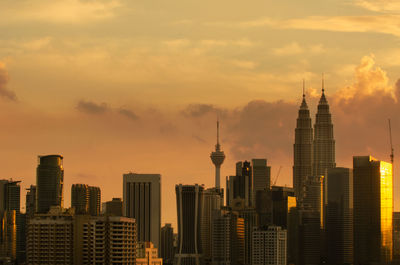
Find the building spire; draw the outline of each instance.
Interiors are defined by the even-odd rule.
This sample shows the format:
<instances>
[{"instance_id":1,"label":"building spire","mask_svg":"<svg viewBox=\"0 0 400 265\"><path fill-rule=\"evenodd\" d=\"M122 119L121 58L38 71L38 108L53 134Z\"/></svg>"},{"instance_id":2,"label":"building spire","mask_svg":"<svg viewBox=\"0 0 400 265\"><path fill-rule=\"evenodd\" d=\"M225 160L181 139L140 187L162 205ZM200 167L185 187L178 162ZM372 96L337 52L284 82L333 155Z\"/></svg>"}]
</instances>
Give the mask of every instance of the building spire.
<instances>
[{"instance_id":1,"label":"building spire","mask_svg":"<svg viewBox=\"0 0 400 265\"><path fill-rule=\"evenodd\" d=\"M223 151L221 151L221 149L219 141L219 119L217 116L217 143L215 146L215 151L210 154L210 159L211 157L212 162L215 166L215 186L216 188L220 188L220 168L225 159L225 155Z\"/></svg>"},{"instance_id":2,"label":"building spire","mask_svg":"<svg viewBox=\"0 0 400 265\"><path fill-rule=\"evenodd\" d=\"M305 97L305 81L303 78L303 93L302 97L303 95L302 102L300 108L302 109L306 109L308 108Z\"/></svg>"},{"instance_id":3,"label":"building spire","mask_svg":"<svg viewBox=\"0 0 400 265\"><path fill-rule=\"evenodd\" d=\"M322 94L320 99L319 104L328 104L327 100L326 99L325 95L324 91L325 93L324 78L324 73L322 73Z\"/></svg>"},{"instance_id":4,"label":"building spire","mask_svg":"<svg viewBox=\"0 0 400 265\"><path fill-rule=\"evenodd\" d=\"M303 79L303 98L305 98L305 79Z\"/></svg>"},{"instance_id":5,"label":"building spire","mask_svg":"<svg viewBox=\"0 0 400 265\"><path fill-rule=\"evenodd\" d=\"M323 95L325 90L324 87L324 73L322 73L322 93Z\"/></svg>"}]
</instances>

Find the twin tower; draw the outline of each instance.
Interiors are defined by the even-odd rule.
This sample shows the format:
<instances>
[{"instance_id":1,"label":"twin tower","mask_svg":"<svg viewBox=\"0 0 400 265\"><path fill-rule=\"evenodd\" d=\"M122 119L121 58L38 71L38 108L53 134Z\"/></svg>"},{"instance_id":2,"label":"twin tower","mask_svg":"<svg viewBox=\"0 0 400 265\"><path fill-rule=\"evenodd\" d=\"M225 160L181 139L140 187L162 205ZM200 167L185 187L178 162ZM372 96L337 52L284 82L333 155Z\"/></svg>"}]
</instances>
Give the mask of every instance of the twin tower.
<instances>
[{"instance_id":1,"label":"twin tower","mask_svg":"<svg viewBox=\"0 0 400 265\"><path fill-rule=\"evenodd\" d=\"M293 177L293 185L296 197L299 203L303 201L303 189L306 178L310 176L326 176L327 169L336 167L335 158L335 142L333 134L333 126L328 103L325 96L324 87L324 83L322 80L322 94L318 106L315 123L313 128L309 110L304 93L304 83L303 86L303 99L298 114L297 123L295 131L294 156Z\"/></svg>"}]
</instances>

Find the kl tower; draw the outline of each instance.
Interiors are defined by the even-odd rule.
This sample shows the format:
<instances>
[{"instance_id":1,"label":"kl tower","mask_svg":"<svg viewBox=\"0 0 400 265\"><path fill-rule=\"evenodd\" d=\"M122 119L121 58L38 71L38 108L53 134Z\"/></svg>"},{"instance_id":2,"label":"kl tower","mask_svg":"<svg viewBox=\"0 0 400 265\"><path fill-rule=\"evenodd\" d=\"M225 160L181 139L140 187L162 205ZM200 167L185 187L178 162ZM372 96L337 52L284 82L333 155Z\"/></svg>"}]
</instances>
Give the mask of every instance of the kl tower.
<instances>
[{"instance_id":1,"label":"kl tower","mask_svg":"<svg viewBox=\"0 0 400 265\"><path fill-rule=\"evenodd\" d=\"M217 120L217 143L215 146L215 152L210 153L210 157L212 161L215 166L215 186L216 188L220 188L220 170L221 166L224 161L225 157L225 155L223 151L221 151L221 147L219 143L219 120Z\"/></svg>"}]
</instances>

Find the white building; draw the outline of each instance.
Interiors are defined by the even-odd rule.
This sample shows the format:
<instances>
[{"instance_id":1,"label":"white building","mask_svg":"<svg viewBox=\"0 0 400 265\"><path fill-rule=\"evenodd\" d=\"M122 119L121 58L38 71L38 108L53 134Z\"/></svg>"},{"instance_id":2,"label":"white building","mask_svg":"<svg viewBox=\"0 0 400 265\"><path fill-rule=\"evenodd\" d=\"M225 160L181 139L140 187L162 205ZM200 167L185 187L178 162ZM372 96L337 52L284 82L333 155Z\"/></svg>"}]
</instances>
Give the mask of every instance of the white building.
<instances>
[{"instance_id":1,"label":"white building","mask_svg":"<svg viewBox=\"0 0 400 265\"><path fill-rule=\"evenodd\" d=\"M287 265L287 234L286 230L282 230L280 226L269 226L267 230L257 229L253 230L252 245L252 265Z\"/></svg>"},{"instance_id":2,"label":"white building","mask_svg":"<svg viewBox=\"0 0 400 265\"><path fill-rule=\"evenodd\" d=\"M144 242L146 243L140 243L138 246L138 253L136 261L136 265L161 265L164 263L163 262L162 258L158 258L158 249L154 247L153 243L149 242Z\"/></svg>"}]
</instances>

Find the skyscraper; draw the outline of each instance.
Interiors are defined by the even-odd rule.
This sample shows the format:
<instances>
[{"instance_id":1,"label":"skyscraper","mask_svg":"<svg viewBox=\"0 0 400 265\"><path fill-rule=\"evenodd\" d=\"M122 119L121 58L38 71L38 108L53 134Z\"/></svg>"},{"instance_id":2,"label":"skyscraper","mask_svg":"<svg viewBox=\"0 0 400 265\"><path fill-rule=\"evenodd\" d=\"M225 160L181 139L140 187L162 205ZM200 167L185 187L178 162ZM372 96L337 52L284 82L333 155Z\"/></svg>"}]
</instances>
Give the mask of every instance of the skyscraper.
<instances>
[{"instance_id":1,"label":"skyscraper","mask_svg":"<svg viewBox=\"0 0 400 265\"><path fill-rule=\"evenodd\" d=\"M292 208L296 207L296 199L294 196L294 189L292 188L277 186L273 186L271 190L272 204L273 211L272 220L274 225L282 227L284 229L288 229L288 218L289 212Z\"/></svg>"},{"instance_id":2,"label":"skyscraper","mask_svg":"<svg viewBox=\"0 0 400 265\"><path fill-rule=\"evenodd\" d=\"M173 229L171 225L172 224L166 223L161 229L161 243L160 247L161 257L163 260L163 264L169 265L173 265L174 255L174 236Z\"/></svg>"},{"instance_id":3,"label":"skyscraper","mask_svg":"<svg viewBox=\"0 0 400 265\"><path fill-rule=\"evenodd\" d=\"M215 151L210 154L210 157L212 161L215 166L215 186L216 188L220 188L220 169L223 162L224 162L225 156L224 152L221 149L219 141L219 121L217 121L217 143L215 146Z\"/></svg>"},{"instance_id":4,"label":"skyscraper","mask_svg":"<svg viewBox=\"0 0 400 265\"><path fill-rule=\"evenodd\" d=\"M123 203L121 198L113 198L112 201L108 201L103 203L102 206L102 214L116 216L123 216Z\"/></svg>"},{"instance_id":5,"label":"skyscraper","mask_svg":"<svg viewBox=\"0 0 400 265\"><path fill-rule=\"evenodd\" d=\"M101 196L99 187L94 187L84 184L73 184L71 188L71 206L75 208L75 214L89 214L93 216L99 215L100 213Z\"/></svg>"},{"instance_id":6,"label":"skyscraper","mask_svg":"<svg viewBox=\"0 0 400 265\"><path fill-rule=\"evenodd\" d=\"M32 217L35 213L36 209L36 187L35 185L31 185L30 188L27 189L26 198L26 214L28 219Z\"/></svg>"},{"instance_id":7,"label":"skyscraper","mask_svg":"<svg viewBox=\"0 0 400 265\"><path fill-rule=\"evenodd\" d=\"M88 207L89 213L90 215L95 216L100 215L101 201L101 191L99 187L90 186L88 187L89 195Z\"/></svg>"},{"instance_id":8,"label":"skyscraper","mask_svg":"<svg viewBox=\"0 0 400 265\"><path fill-rule=\"evenodd\" d=\"M311 119L309 110L306 101L304 91L304 82L303 84L303 97L301 105L298 114L297 123L295 131L294 155L293 176L293 185L296 198L300 201L302 200L302 194L303 182L306 177L312 175L312 156L313 148L312 150L313 140L313 131Z\"/></svg>"},{"instance_id":9,"label":"skyscraper","mask_svg":"<svg viewBox=\"0 0 400 265\"><path fill-rule=\"evenodd\" d=\"M392 230L393 194L392 164L382 161L377 160L370 156L355 156L353 158L354 218L354 264L389 264L392 260L392 249L393 245Z\"/></svg>"},{"instance_id":10,"label":"skyscraper","mask_svg":"<svg viewBox=\"0 0 400 265\"><path fill-rule=\"evenodd\" d=\"M38 156L39 163L37 167L36 190L36 213L47 213L51 206L58 206L63 207L63 188L64 180L63 157L60 155L49 155L45 156Z\"/></svg>"},{"instance_id":11,"label":"skyscraper","mask_svg":"<svg viewBox=\"0 0 400 265\"><path fill-rule=\"evenodd\" d=\"M335 159L335 142L333 132L333 127L331 115L329 111L329 105L326 99L324 91L324 80L322 80L322 94L318 106L318 110L316 115L316 119L314 127L314 142L313 146L314 150L313 155L313 175L318 176L326 176L326 170L330 168L334 168L336 166Z\"/></svg>"},{"instance_id":12,"label":"skyscraper","mask_svg":"<svg viewBox=\"0 0 400 265\"><path fill-rule=\"evenodd\" d=\"M303 194L303 201L302 205L306 208L315 211L319 212L320 216L320 220L321 228L323 228L324 224L323 215L324 217L324 204L323 200L324 196L324 185L323 187L324 176L307 176L305 179L304 183Z\"/></svg>"},{"instance_id":13,"label":"skyscraper","mask_svg":"<svg viewBox=\"0 0 400 265\"><path fill-rule=\"evenodd\" d=\"M207 261L211 260L212 238L212 215L215 210L220 210L223 205L223 189L217 188L208 188L203 193L201 220L201 240L203 255L204 260Z\"/></svg>"},{"instance_id":14,"label":"skyscraper","mask_svg":"<svg viewBox=\"0 0 400 265\"><path fill-rule=\"evenodd\" d=\"M400 212L393 212L393 264L400 264Z\"/></svg>"},{"instance_id":15,"label":"skyscraper","mask_svg":"<svg viewBox=\"0 0 400 265\"><path fill-rule=\"evenodd\" d=\"M174 264L179 265L198 265L203 264L200 233L201 233L200 225L201 219L203 193L204 187L197 185L184 185L180 184L175 187L176 191L177 207L178 235L178 246Z\"/></svg>"},{"instance_id":16,"label":"skyscraper","mask_svg":"<svg viewBox=\"0 0 400 265\"><path fill-rule=\"evenodd\" d=\"M346 168L334 168L328 169L328 173L326 179L326 212L325 216L327 252L327 263L331 265L342 264L353 264L353 173L352 169Z\"/></svg>"},{"instance_id":17,"label":"skyscraper","mask_svg":"<svg viewBox=\"0 0 400 265\"><path fill-rule=\"evenodd\" d=\"M212 226L212 264L217 264L226 265L231 264L244 265L244 219L239 217L237 213L229 211L220 211L216 210L214 214Z\"/></svg>"},{"instance_id":18,"label":"skyscraper","mask_svg":"<svg viewBox=\"0 0 400 265\"><path fill-rule=\"evenodd\" d=\"M287 265L287 232L278 226L269 226L268 228L262 229L256 229L253 231L252 244L252 265Z\"/></svg>"},{"instance_id":19,"label":"skyscraper","mask_svg":"<svg viewBox=\"0 0 400 265\"><path fill-rule=\"evenodd\" d=\"M256 195L258 191L270 190L270 177L271 167L267 166L267 159L252 159L252 163L253 183L253 202L252 204L254 207L256 199Z\"/></svg>"},{"instance_id":20,"label":"skyscraper","mask_svg":"<svg viewBox=\"0 0 400 265\"><path fill-rule=\"evenodd\" d=\"M137 236L138 242L152 242L157 249L160 245L161 212L161 175L157 174L143 174L129 173L123 175L123 204L124 216L136 219L137 231Z\"/></svg>"}]
</instances>

